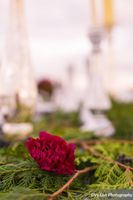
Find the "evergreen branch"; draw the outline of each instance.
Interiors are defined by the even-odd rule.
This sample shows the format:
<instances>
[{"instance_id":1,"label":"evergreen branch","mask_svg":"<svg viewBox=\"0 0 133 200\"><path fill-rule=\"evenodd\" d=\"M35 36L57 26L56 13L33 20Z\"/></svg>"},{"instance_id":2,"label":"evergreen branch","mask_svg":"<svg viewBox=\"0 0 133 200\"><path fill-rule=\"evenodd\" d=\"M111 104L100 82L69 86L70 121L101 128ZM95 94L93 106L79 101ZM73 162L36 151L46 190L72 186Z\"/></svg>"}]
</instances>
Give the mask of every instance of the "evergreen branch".
<instances>
[{"instance_id":1,"label":"evergreen branch","mask_svg":"<svg viewBox=\"0 0 133 200\"><path fill-rule=\"evenodd\" d=\"M88 140L87 143L88 145L92 145L105 144L112 143L127 144L132 144L133 146L133 141L131 140L122 140L118 139L120 140L115 139L111 139L105 140L107 139L101 140L91 139L93 140ZM69 143L81 144L81 139L75 138L68 140Z\"/></svg>"},{"instance_id":2,"label":"evergreen branch","mask_svg":"<svg viewBox=\"0 0 133 200\"><path fill-rule=\"evenodd\" d=\"M126 144L133 144L133 141L129 140L122 140L118 139L120 140L115 139L111 139L105 140L106 139L102 140L91 140L87 141L87 144L90 145L104 144L113 143Z\"/></svg>"},{"instance_id":3,"label":"evergreen branch","mask_svg":"<svg viewBox=\"0 0 133 200\"><path fill-rule=\"evenodd\" d=\"M108 156L104 156L104 155L98 152L92 147L88 145L84 142L82 142L82 147L86 150L87 150L93 155L102 159L111 163L117 164L119 166L127 170L128 169L131 171L133 171L133 168L129 166L123 164L117 161L112 159L112 158Z\"/></svg>"},{"instance_id":4,"label":"evergreen branch","mask_svg":"<svg viewBox=\"0 0 133 200\"><path fill-rule=\"evenodd\" d=\"M133 188L133 181L130 175L130 169L128 167L125 172L125 174L129 183L132 188Z\"/></svg>"},{"instance_id":5,"label":"evergreen branch","mask_svg":"<svg viewBox=\"0 0 133 200\"><path fill-rule=\"evenodd\" d=\"M54 199L69 187L78 176L82 174L86 173L93 170L97 168L97 166L91 166L93 167L88 167L84 169L80 170L76 170L78 171L74 174L75 175L71 177L65 185L51 195L50 196L48 199L49 200L53 200Z\"/></svg>"},{"instance_id":6,"label":"evergreen branch","mask_svg":"<svg viewBox=\"0 0 133 200\"><path fill-rule=\"evenodd\" d=\"M41 197L45 197L43 196L47 197L47 194L39 193L37 194L22 194L20 197L19 196L17 200L27 200L29 198L34 198Z\"/></svg>"},{"instance_id":7,"label":"evergreen branch","mask_svg":"<svg viewBox=\"0 0 133 200\"><path fill-rule=\"evenodd\" d=\"M24 169L18 169L10 170L0 171L0 175L10 173L16 173L28 171L36 171L38 169L36 168L26 168Z\"/></svg>"},{"instance_id":8,"label":"evergreen branch","mask_svg":"<svg viewBox=\"0 0 133 200\"><path fill-rule=\"evenodd\" d=\"M12 190L7 192L8 193L4 192L0 192L0 199L3 200L9 200L7 199L14 200L46 200L48 198L48 194L44 193L41 193L38 191L37 190L28 188L20 187L16 186L18 187L13 187Z\"/></svg>"}]
</instances>

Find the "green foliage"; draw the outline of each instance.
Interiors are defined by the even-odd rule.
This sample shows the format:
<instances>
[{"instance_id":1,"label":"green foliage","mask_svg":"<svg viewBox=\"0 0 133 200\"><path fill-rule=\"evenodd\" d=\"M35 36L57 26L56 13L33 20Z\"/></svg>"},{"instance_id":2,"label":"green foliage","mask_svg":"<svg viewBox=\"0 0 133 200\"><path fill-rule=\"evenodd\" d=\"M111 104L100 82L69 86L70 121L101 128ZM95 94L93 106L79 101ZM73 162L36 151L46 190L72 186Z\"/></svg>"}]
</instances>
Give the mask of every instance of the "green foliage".
<instances>
[{"instance_id":1,"label":"green foliage","mask_svg":"<svg viewBox=\"0 0 133 200\"><path fill-rule=\"evenodd\" d=\"M0 155L3 160L0 164L0 199L11 199L9 200L22 199L28 200L31 199L36 199L40 200L47 199L49 195L56 191L66 183L70 178L70 176L57 175L53 173L40 170L36 163L30 158L25 148L24 144L18 144L5 150L0 150ZM133 173L129 170L124 169L116 164L95 156L91 154L84 150L79 146L75 152L76 160L75 158L77 169L82 169L86 167L94 165L98 165L97 169L93 171L80 176L75 180L72 184L58 199L76 199L80 200L87 198L94 189L100 190L103 189L105 190L110 189L129 189L133 188L132 182L133 178ZM121 152L128 156L133 158L132 154L133 150L133 145L127 143L123 144L120 144L119 141L114 142L108 141L102 142L104 143L94 145L93 149L106 157L110 157L116 161Z\"/></svg>"},{"instance_id":2,"label":"green foliage","mask_svg":"<svg viewBox=\"0 0 133 200\"><path fill-rule=\"evenodd\" d=\"M30 158L23 142L19 142L6 149L0 149L0 200L8 200L6 199L14 200L47 200L49 195L56 191L66 183L71 177L69 176L60 176L53 173L50 173L40 170L36 163ZM75 155L76 157L75 161L77 169L82 169L89 166L98 165L97 169L93 171L80 176L71 184L69 188L62 193L57 199L62 200L83 200L90 197L90 194L94 191L116 189L133 189L133 172L125 169L120 166L115 162L114 163L90 153L82 148L81 144L78 144ZM82 133L79 129L80 121L79 123L78 113L69 113L69 114L58 112L45 116L38 122L33 122L34 128L34 132L32 135L36 137L39 131L44 130L63 137L68 140L73 139L77 139L80 141L89 141L89 139L97 139L91 132ZM113 101L113 106L111 110L107 112L107 115L114 125L116 129L116 133L114 137L119 138L126 138L131 139L133 136L133 104L119 104ZM113 141L108 139L93 146L94 150L99 153L105 158L107 157L117 161L120 155L124 155L133 159L133 144L126 142L123 144L118 140ZM17 118L12 121L30 121L32 120L21 113ZM124 164L133 168L133 162Z\"/></svg>"},{"instance_id":3,"label":"green foliage","mask_svg":"<svg viewBox=\"0 0 133 200\"><path fill-rule=\"evenodd\" d=\"M114 137L119 138L123 138L123 139L127 138L129 139L133 139L133 103L123 104L125 103L118 103L114 101L112 101L112 107L107 113L108 118L112 121L114 126L115 126L116 131Z\"/></svg>"},{"instance_id":4,"label":"green foliage","mask_svg":"<svg viewBox=\"0 0 133 200\"><path fill-rule=\"evenodd\" d=\"M66 139L72 139L74 138L83 140L92 138L96 138L95 137L92 132L84 132L84 133L80 131L79 127L80 123L79 120L78 113L66 113L56 112L49 115L43 117L40 121L36 122L34 122L34 131L33 135L35 136L39 135L38 134L41 130L45 130L52 133L53 134L58 135L65 138Z\"/></svg>"},{"instance_id":5,"label":"green foliage","mask_svg":"<svg viewBox=\"0 0 133 200\"><path fill-rule=\"evenodd\" d=\"M16 116L12 119L10 121L18 123L23 122L31 122L32 120L32 114L33 116L32 110L28 107L24 105L19 103L18 101L17 103L17 107L15 115Z\"/></svg>"},{"instance_id":6,"label":"green foliage","mask_svg":"<svg viewBox=\"0 0 133 200\"><path fill-rule=\"evenodd\" d=\"M127 170L123 168L116 163L110 162L108 160L100 159L95 157L95 159L92 157L91 161L98 164L99 162L99 166L97 169L95 173L95 177L97 178L96 182L90 186L88 187L103 189L131 189L133 186L131 183L132 183L133 179L133 172L129 170ZM112 159L115 161L117 161L118 156L122 153L121 152L128 156L130 155L133 160L133 154L132 156L133 148L133 143L132 145L127 143L123 144L110 142L111 143L109 143L98 145L95 146L95 150L102 154L105 158L107 157ZM125 162L124 164L127 166L128 166ZM130 167L132 167L131 164Z\"/></svg>"},{"instance_id":7,"label":"green foliage","mask_svg":"<svg viewBox=\"0 0 133 200\"><path fill-rule=\"evenodd\" d=\"M85 186L82 191L78 194L77 199L82 200L88 198L95 200L98 200L102 198L94 197L92 198L91 195L93 193L105 192L117 189L117 190L122 189L133 189L133 171L131 171L126 163L125 164L128 168L124 168L118 165L118 163L114 163L116 162L118 157L121 153L121 152L128 156L130 155L133 160L133 143L132 145L128 143L122 144L120 144L118 140L114 142L108 141L107 143L99 144L94 146L94 150L99 153L105 156L103 157L105 158L107 157L113 159L114 162L113 162L109 162L109 161L100 157L98 157L91 155L87 156L87 153L86 156L86 161L88 157L90 163L93 164L97 164L99 165L93 175L93 182L86 184L86 188ZM83 162L85 154L81 156L83 156ZM81 157L77 159L81 159L82 157L80 156ZM131 167L133 166L128 166Z\"/></svg>"},{"instance_id":8,"label":"green foliage","mask_svg":"<svg viewBox=\"0 0 133 200\"><path fill-rule=\"evenodd\" d=\"M1 159L3 156L4 160L4 161L0 163L0 199L7 199L9 198L13 200L14 199L32 199L34 193L34 198L37 199L43 199L60 188L62 186L70 179L70 176L57 175L53 173L45 172L47 171L40 170L36 163L31 159L29 157L26 150L24 145L18 144L12 148L6 149L6 154L3 149L3 151L1 151ZM73 182L72 187L76 190L80 190L80 189L83 184L83 180L79 178L77 181ZM70 191L68 195L67 192L64 197L69 195L70 197ZM21 193L19 192L21 189Z\"/></svg>"},{"instance_id":9,"label":"green foliage","mask_svg":"<svg viewBox=\"0 0 133 200\"><path fill-rule=\"evenodd\" d=\"M45 193L41 193L36 190L31 189L27 188L19 187L14 187L11 191L7 193L1 192L0 195L0 199L3 200L10 200L8 199L13 200L45 200L47 199L47 195Z\"/></svg>"},{"instance_id":10,"label":"green foliage","mask_svg":"<svg viewBox=\"0 0 133 200\"><path fill-rule=\"evenodd\" d=\"M51 127L51 129L67 127L72 128L78 128L80 124L79 117L78 113L77 112L67 113L66 113L59 111L55 112L54 112L50 114L44 116L38 123L34 123L35 127L36 130L40 130L40 128L47 128L49 129ZM50 124L51 126L49 126Z\"/></svg>"}]
</instances>

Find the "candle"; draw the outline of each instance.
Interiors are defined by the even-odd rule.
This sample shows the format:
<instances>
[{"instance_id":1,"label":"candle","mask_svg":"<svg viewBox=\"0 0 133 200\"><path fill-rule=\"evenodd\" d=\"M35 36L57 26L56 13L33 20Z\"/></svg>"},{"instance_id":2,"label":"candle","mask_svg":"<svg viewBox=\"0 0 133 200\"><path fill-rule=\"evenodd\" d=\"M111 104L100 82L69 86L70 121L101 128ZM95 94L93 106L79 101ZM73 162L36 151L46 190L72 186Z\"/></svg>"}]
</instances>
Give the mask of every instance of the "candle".
<instances>
[{"instance_id":1,"label":"candle","mask_svg":"<svg viewBox=\"0 0 133 200\"><path fill-rule=\"evenodd\" d=\"M92 21L95 26L97 25L97 16L96 5L96 1L95 0L91 0L90 2L91 6L91 11Z\"/></svg>"},{"instance_id":2,"label":"candle","mask_svg":"<svg viewBox=\"0 0 133 200\"><path fill-rule=\"evenodd\" d=\"M110 28L113 26L114 22L114 18L113 5L113 0L103 0L104 2L103 1L104 5L104 23L105 27Z\"/></svg>"},{"instance_id":3,"label":"candle","mask_svg":"<svg viewBox=\"0 0 133 200\"><path fill-rule=\"evenodd\" d=\"M90 0L91 15L92 25L95 27L101 27L103 24L103 7L102 0Z\"/></svg>"}]
</instances>

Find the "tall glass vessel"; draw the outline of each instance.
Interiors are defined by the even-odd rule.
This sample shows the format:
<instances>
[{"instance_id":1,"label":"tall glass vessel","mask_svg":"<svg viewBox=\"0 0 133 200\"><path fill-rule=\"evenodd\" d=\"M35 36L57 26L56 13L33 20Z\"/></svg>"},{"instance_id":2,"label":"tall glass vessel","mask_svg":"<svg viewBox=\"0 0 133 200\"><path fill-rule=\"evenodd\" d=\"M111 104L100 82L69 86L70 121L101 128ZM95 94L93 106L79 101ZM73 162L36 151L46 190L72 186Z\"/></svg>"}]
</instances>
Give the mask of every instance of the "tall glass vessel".
<instances>
[{"instance_id":1,"label":"tall glass vessel","mask_svg":"<svg viewBox=\"0 0 133 200\"><path fill-rule=\"evenodd\" d=\"M37 91L36 82L34 77L32 65L30 55L26 25L25 15L24 10L24 1L22 0L10 0L10 11L8 28L5 48L4 55L1 68L0 69L0 99L1 105L4 104L5 98L8 106L9 104L11 107L15 107L16 96L17 98L21 104L28 106L30 109L34 111L36 103L37 97Z\"/></svg>"}]
</instances>

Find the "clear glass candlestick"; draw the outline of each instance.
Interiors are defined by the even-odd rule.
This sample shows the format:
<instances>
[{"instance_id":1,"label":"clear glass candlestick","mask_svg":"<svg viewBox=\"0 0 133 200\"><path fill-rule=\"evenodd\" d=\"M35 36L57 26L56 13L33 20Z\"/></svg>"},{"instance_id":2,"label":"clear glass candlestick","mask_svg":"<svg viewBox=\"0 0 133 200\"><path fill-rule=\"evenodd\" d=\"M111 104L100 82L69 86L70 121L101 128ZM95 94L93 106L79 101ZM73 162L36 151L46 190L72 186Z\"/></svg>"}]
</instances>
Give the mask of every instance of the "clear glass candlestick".
<instances>
[{"instance_id":1,"label":"clear glass candlestick","mask_svg":"<svg viewBox=\"0 0 133 200\"><path fill-rule=\"evenodd\" d=\"M37 99L37 92L36 81L33 72L32 64L30 54L29 47L29 43L26 24L24 8L24 0L11 0L9 6L10 4L9 11L9 17L8 30L6 39L5 44L4 55L2 60L2 64L0 70L0 102L3 101L3 98L6 99L9 108L9 104L11 108L14 106L14 102L16 99L16 95L19 99L19 102L23 105L27 106L30 110L34 112ZM5 104L5 102L2 103Z\"/></svg>"},{"instance_id":2,"label":"clear glass candlestick","mask_svg":"<svg viewBox=\"0 0 133 200\"><path fill-rule=\"evenodd\" d=\"M111 103L103 82L101 60L101 52L102 54L101 48L101 44L103 37L104 33L102 29L96 28L92 28L89 33L89 39L92 45L92 49L90 59L87 63L86 69L88 77L88 82L86 90L86 97L84 103L84 107L89 110L88 111L88 116L86 113L86 120L84 120L84 130L86 127L86 130L90 128L89 121L93 122L94 133L95 131L97 135L109 136L114 133L114 129L111 123L106 117L103 112L107 110L111 107Z\"/></svg>"},{"instance_id":3,"label":"clear glass candlestick","mask_svg":"<svg viewBox=\"0 0 133 200\"><path fill-rule=\"evenodd\" d=\"M106 110L110 108L111 107L111 103L108 95L104 85L103 78L103 67L101 61L102 58L101 43L103 36L104 33L103 30L97 28L93 28L89 33L89 38L91 42L92 46L92 51L90 57L90 61L89 65L86 65L86 68L88 76L88 85L89 97L90 97L88 101L89 107L94 110Z\"/></svg>"},{"instance_id":4,"label":"clear glass candlestick","mask_svg":"<svg viewBox=\"0 0 133 200\"><path fill-rule=\"evenodd\" d=\"M54 98L55 105L56 105L58 109L60 109L65 112L77 112L79 107L79 100L78 96L77 91L74 85L74 69L73 65L69 65L66 69L66 82L62 83L62 86L55 91Z\"/></svg>"}]
</instances>

